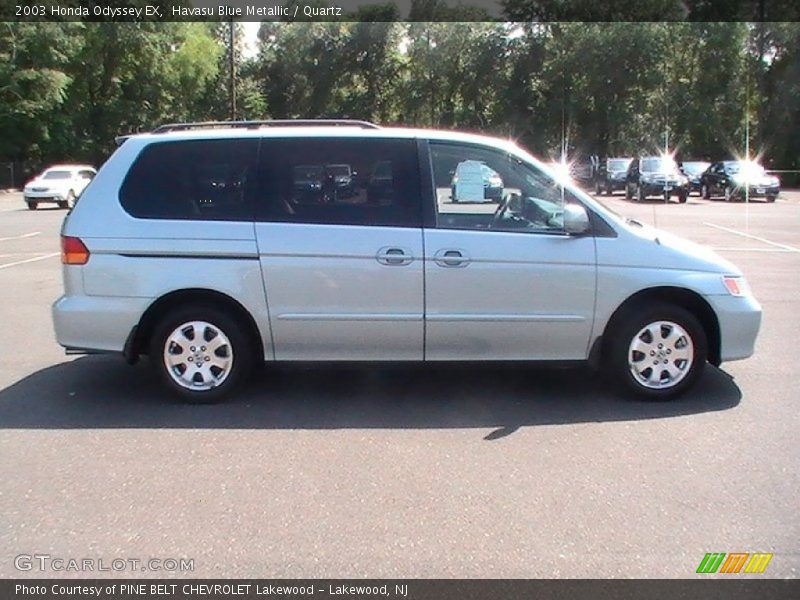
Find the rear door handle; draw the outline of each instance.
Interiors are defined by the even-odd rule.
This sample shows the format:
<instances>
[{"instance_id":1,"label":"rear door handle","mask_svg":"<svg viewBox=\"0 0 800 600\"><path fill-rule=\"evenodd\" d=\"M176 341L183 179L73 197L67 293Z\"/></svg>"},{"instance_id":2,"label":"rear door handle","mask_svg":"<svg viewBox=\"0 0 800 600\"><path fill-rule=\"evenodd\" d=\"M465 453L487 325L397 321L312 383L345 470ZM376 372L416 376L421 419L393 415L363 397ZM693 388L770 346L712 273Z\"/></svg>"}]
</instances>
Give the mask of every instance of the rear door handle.
<instances>
[{"instance_id":1,"label":"rear door handle","mask_svg":"<svg viewBox=\"0 0 800 600\"><path fill-rule=\"evenodd\" d=\"M452 248L445 248L436 252L434 256L434 262L439 266L453 268L465 267L470 263L470 259L464 250Z\"/></svg>"},{"instance_id":2,"label":"rear door handle","mask_svg":"<svg viewBox=\"0 0 800 600\"><path fill-rule=\"evenodd\" d=\"M382 247L376 255L376 260L383 265L392 266L402 266L410 264L413 260L413 257L410 251L404 248L398 247Z\"/></svg>"}]
</instances>

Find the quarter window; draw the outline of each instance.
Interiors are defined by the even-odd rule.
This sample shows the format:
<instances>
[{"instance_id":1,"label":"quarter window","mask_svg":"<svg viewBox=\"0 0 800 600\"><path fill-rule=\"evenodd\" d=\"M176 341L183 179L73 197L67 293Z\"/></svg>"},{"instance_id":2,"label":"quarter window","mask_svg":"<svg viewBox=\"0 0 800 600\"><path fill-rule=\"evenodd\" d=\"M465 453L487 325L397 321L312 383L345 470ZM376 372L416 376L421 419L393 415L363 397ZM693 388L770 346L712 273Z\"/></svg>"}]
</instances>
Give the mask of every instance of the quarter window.
<instances>
[{"instance_id":1,"label":"quarter window","mask_svg":"<svg viewBox=\"0 0 800 600\"><path fill-rule=\"evenodd\" d=\"M234 140L199 140L158 143L147 146L135 161L124 181L120 191L120 200L124 209L134 217L156 219L223 220L252 220L252 212L247 203L254 180L258 141L247 139Z\"/></svg>"},{"instance_id":2,"label":"quarter window","mask_svg":"<svg viewBox=\"0 0 800 600\"><path fill-rule=\"evenodd\" d=\"M416 145L414 140L348 139L299 139L263 139L259 172L260 190L255 212L259 220L276 222L415 227L422 224L420 182Z\"/></svg>"},{"instance_id":3,"label":"quarter window","mask_svg":"<svg viewBox=\"0 0 800 600\"><path fill-rule=\"evenodd\" d=\"M548 233L563 233L563 206L572 198L559 183L543 172L507 153L477 146L440 143L430 143L436 200L437 227L447 229L476 229L511 232Z\"/></svg>"}]
</instances>

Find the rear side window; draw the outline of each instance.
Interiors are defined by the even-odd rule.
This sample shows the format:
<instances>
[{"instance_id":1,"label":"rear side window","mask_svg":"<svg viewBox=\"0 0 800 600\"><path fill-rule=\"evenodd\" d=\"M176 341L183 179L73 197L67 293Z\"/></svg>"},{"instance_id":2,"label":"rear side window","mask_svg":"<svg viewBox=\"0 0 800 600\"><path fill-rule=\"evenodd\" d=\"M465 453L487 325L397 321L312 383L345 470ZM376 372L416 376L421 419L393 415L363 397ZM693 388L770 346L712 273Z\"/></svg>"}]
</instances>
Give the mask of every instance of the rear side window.
<instances>
[{"instance_id":1,"label":"rear side window","mask_svg":"<svg viewBox=\"0 0 800 600\"><path fill-rule=\"evenodd\" d=\"M133 164L124 181L120 193L120 200L124 209L134 217L152 219L224 220L242 221L253 220L249 201L254 183L259 140L241 139L236 140L199 140L157 143L146 147Z\"/></svg>"},{"instance_id":2,"label":"rear side window","mask_svg":"<svg viewBox=\"0 0 800 600\"><path fill-rule=\"evenodd\" d=\"M411 140L349 139L266 139L262 141L259 171L259 189L255 216L262 221L297 223L422 227L422 205L416 143Z\"/></svg>"}]
</instances>

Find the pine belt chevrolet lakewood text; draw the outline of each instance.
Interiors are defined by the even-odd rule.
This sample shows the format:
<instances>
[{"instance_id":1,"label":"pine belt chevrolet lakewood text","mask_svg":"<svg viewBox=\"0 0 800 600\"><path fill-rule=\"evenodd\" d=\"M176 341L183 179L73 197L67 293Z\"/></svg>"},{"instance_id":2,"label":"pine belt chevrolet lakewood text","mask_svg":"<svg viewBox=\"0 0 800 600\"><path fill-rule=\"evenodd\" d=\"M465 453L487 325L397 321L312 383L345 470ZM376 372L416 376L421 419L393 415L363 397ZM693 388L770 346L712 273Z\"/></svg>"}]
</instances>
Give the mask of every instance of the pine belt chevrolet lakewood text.
<instances>
[{"instance_id":1,"label":"pine belt chevrolet lakewood text","mask_svg":"<svg viewBox=\"0 0 800 600\"><path fill-rule=\"evenodd\" d=\"M355 121L309 122L265 122L169 125L148 134L128 136L95 177L65 221L62 233L64 295L52 307L57 339L69 352L120 351L132 362L146 354L166 386L191 402L217 401L241 384L257 361L582 361L611 374L623 387L651 398L669 398L688 389L706 365L750 357L760 325L762 311L738 269L706 248L620 217L509 141L451 132L386 128ZM490 171L503 190L487 197L485 179Z\"/></svg>"}]
</instances>

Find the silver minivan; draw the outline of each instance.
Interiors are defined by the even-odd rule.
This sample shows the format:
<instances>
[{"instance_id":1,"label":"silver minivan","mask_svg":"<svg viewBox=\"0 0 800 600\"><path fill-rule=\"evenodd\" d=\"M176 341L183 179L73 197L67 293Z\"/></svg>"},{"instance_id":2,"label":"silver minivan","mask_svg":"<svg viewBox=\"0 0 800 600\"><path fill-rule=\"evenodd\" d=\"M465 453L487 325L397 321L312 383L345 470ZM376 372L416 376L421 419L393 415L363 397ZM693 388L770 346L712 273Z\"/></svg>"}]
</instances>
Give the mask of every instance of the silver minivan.
<instances>
[{"instance_id":1,"label":"silver minivan","mask_svg":"<svg viewBox=\"0 0 800 600\"><path fill-rule=\"evenodd\" d=\"M454 132L379 127L361 122L263 122L173 125L126 138L90 184L62 227L64 294L52 307L58 342L70 352L120 351L131 363L146 354L165 385L190 402L217 401L242 384L256 361L550 361L586 363L609 374L624 388L650 398L666 399L684 392L698 379L705 365L750 357L760 325L762 311L738 269L706 248L618 216L510 141ZM486 201L483 170L488 166L502 182L502 195ZM347 165L352 177L345 187L328 165Z\"/></svg>"}]
</instances>

